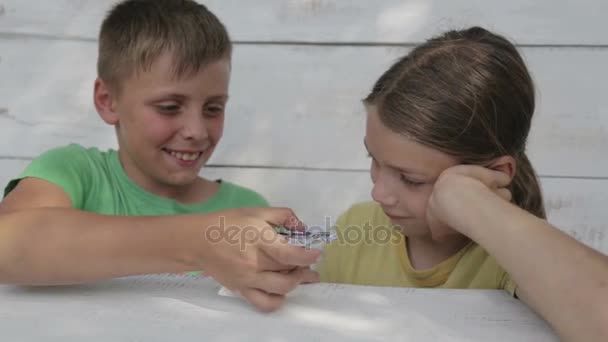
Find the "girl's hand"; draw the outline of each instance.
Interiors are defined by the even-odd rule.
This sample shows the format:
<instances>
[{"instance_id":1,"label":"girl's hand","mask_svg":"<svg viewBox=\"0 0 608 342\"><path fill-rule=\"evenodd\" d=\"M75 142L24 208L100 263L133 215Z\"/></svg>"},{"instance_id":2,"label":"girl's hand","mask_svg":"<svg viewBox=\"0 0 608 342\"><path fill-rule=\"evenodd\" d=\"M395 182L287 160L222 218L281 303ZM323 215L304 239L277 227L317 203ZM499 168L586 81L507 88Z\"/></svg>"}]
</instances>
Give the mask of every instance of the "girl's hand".
<instances>
[{"instance_id":1,"label":"girl's hand","mask_svg":"<svg viewBox=\"0 0 608 342\"><path fill-rule=\"evenodd\" d=\"M427 206L427 222L434 240L441 240L452 234L467 234L463 223L468 215L474 214L478 203L488 196L499 196L508 201L511 201L511 193L507 187L511 181L510 177L505 173L480 166L470 165L457 165L444 170L436 181Z\"/></svg>"}]
</instances>

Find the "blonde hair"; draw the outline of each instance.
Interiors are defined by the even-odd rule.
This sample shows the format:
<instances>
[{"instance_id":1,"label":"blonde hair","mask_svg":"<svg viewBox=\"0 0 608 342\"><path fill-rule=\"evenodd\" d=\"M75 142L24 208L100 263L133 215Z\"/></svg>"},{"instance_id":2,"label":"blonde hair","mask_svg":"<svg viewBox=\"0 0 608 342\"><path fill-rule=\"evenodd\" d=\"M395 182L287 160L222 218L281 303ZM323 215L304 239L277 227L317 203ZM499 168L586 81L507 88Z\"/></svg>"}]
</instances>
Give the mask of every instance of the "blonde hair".
<instances>
[{"instance_id":1,"label":"blonde hair","mask_svg":"<svg viewBox=\"0 0 608 342\"><path fill-rule=\"evenodd\" d=\"M232 46L229 36L224 26L218 18L204 6L191 0L126 0L115 5L105 17L100 29L97 69L99 78L120 91L121 81L139 72L148 70L154 62L161 54L170 53L175 64L174 73L177 78L195 73L210 62L231 56Z\"/></svg>"},{"instance_id":2,"label":"blonde hair","mask_svg":"<svg viewBox=\"0 0 608 342\"><path fill-rule=\"evenodd\" d=\"M483 165L502 155L511 155L517 162L517 170L510 187L516 205L542 218L546 216L540 187L537 176L525 152L526 143L535 107L535 96L533 82L522 58L514 46L505 38L479 27L473 27L468 29L449 31L418 46L388 69L375 84L370 94L364 99L364 103L376 106L383 124L390 129L420 143L456 157L461 163Z\"/></svg>"}]
</instances>

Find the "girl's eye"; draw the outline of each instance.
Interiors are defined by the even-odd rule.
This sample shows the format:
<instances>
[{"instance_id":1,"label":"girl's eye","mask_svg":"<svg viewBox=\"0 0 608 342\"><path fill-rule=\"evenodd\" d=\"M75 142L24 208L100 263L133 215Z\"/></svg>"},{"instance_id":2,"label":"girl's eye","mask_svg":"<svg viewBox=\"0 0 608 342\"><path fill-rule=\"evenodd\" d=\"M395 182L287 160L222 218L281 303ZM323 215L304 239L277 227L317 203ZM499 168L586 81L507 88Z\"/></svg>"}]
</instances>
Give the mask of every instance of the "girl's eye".
<instances>
[{"instance_id":1,"label":"girl's eye","mask_svg":"<svg viewBox=\"0 0 608 342\"><path fill-rule=\"evenodd\" d=\"M426 183L418 181L415 181L410 179L403 175L401 175L400 178L402 182L403 183L407 186L414 187L418 187Z\"/></svg>"},{"instance_id":2,"label":"girl's eye","mask_svg":"<svg viewBox=\"0 0 608 342\"><path fill-rule=\"evenodd\" d=\"M413 180L409 178L402 174L400 176L400 181L404 184L409 187L413 187L413 188L421 186L427 183L425 183L425 182ZM377 161L375 159L372 155L368 153L367 157L372 159L372 161L373 165L377 165Z\"/></svg>"}]
</instances>

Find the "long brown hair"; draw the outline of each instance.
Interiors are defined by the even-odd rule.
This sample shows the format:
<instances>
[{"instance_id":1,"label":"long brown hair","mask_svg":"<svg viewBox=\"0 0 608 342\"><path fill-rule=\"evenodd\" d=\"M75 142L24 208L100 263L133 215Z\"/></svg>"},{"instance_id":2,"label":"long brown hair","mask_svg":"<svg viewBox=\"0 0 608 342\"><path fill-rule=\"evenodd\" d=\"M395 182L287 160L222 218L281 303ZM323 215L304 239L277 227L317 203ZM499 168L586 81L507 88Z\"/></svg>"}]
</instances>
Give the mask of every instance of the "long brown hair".
<instances>
[{"instance_id":1,"label":"long brown hair","mask_svg":"<svg viewBox=\"0 0 608 342\"><path fill-rule=\"evenodd\" d=\"M456 157L463 164L487 165L494 159L504 155L513 156L517 163L517 170L510 187L515 204L537 216L544 218L545 214L541 190L536 174L525 152L526 143L535 107L535 94L533 82L522 58L512 43L503 37L479 27L473 27L468 29L449 31L418 46L388 69L375 84L370 94L365 98L364 103L376 106L382 122L386 127L413 140Z\"/></svg>"}]
</instances>

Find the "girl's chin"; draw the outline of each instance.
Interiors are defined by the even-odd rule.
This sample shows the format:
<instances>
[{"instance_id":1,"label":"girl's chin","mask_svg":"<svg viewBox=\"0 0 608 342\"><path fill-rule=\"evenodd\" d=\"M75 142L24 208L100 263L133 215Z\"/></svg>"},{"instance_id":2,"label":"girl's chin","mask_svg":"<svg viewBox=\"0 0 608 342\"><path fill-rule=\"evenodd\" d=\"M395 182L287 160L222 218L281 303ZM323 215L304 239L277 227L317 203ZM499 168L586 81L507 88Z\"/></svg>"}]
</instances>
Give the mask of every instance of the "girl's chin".
<instances>
[{"instance_id":1,"label":"girl's chin","mask_svg":"<svg viewBox=\"0 0 608 342\"><path fill-rule=\"evenodd\" d=\"M410 237L421 237L430 236L430 232L427 226L421 227L417 227L411 224L411 222L408 224L396 222L391 221L395 229L405 236Z\"/></svg>"}]
</instances>

